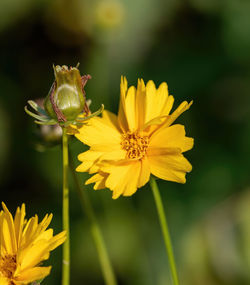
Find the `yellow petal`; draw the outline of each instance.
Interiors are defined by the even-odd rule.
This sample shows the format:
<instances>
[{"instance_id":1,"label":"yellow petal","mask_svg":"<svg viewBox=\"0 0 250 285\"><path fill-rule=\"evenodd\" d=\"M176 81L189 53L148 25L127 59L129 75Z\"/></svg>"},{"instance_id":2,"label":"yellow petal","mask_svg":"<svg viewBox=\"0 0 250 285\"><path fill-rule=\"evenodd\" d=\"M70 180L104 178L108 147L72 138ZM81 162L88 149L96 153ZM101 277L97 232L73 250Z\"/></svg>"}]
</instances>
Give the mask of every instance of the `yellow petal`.
<instances>
[{"instance_id":1,"label":"yellow petal","mask_svg":"<svg viewBox=\"0 0 250 285\"><path fill-rule=\"evenodd\" d=\"M100 157L104 152L102 151L99 152L97 151L88 150L78 155L78 159L83 162L83 163L79 165L76 169L76 171L81 172L85 172L89 171L92 166L97 162Z\"/></svg>"},{"instance_id":2,"label":"yellow petal","mask_svg":"<svg viewBox=\"0 0 250 285\"><path fill-rule=\"evenodd\" d=\"M189 104L187 101L183 101L185 102L182 102L174 112L173 112L165 123L165 126L169 126L184 112L190 108L190 107L193 103L193 102L192 100Z\"/></svg>"},{"instance_id":3,"label":"yellow petal","mask_svg":"<svg viewBox=\"0 0 250 285\"><path fill-rule=\"evenodd\" d=\"M85 161L79 165L76 169L77 172L88 172L93 165L94 161Z\"/></svg>"},{"instance_id":4,"label":"yellow petal","mask_svg":"<svg viewBox=\"0 0 250 285\"><path fill-rule=\"evenodd\" d=\"M2 230L0 232L0 256L5 256L3 255L7 254L3 241L4 240L3 237L4 234ZM3 211L0 211L0 229L2 229L3 222L4 216L4 215Z\"/></svg>"},{"instance_id":5,"label":"yellow petal","mask_svg":"<svg viewBox=\"0 0 250 285\"><path fill-rule=\"evenodd\" d=\"M2 231L3 229L3 237L5 245L6 251L10 254L16 254L17 249L16 238L14 223L12 215L9 211L4 203L2 201L2 206L4 211L3 226Z\"/></svg>"},{"instance_id":6,"label":"yellow petal","mask_svg":"<svg viewBox=\"0 0 250 285\"><path fill-rule=\"evenodd\" d=\"M100 171L99 163L94 163L92 167L90 168L88 172L90 173L88 174L93 174L99 171Z\"/></svg>"},{"instance_id":7,"label":"yellow petal","mask_svg":"<svg viewBox=\"0 0 250 285\"><path fill-rule=\"evenodd\" d=\"M156 89L154 84L153 81L149 81L146 86L146 102L145 106L146 110L145 111L145 121L146 123L159 116L159 114L158 113L156 117L155 115L155 108L157 108L157 104L155 104Z\"/></svg>"},{"instance_id":8,"label":"yellow petal","mask_svg":"<svg viewBox=\"0 0 250 285\"><path fill-rule=\"evenodd\" d=\"M144 111L146 91L145 85L142 79L139 79L138 82L137 89L132 85L127 91L127 81L124 81L122 77L121 85L120 108L119 106L118 120L120 125L123 132L131 131L131 132L135 131L142 126L145 122L145 116Z\"/></svg>"},{"instance_id":9,"label":"yellow petal","mask_svg":"<svg viewBox=\"0 0 250 285\"><path fill-rule=\"evenodd\" d=\"M118 122L120 127L124 132L128 131L128 125L126 117L126 110L125 99L127 91L127 80L125 77L121 77L120 90L120 100L119 107L118 118Z\"/></svg>"},{"instance_id":10,"label":"yellow petal","mask_svg":"<svg viewBox=\"0 0 250 285\"><path fill-rule=\"evenodd\" d=\"M31 243L32 245L37 238L38 240L39 235L43 233L49 225L52 219L53 215L51 213L50 215L46 214L43 220L38 225L38 217L36 216L31 218L28 222L23 232L21 243L21 247L24 248L26 248L30 246Z\"/></svg>"},{"instance_id":11,"label":"yellow petal","mask_svg":"<svg viewBox=\"0 0 250 285\"><path fill-rule=\"evenodd\" d=\"M6 278L2 276L0 276L0 284L3 285L9 285L9 280Z\"/></svg>"},{"instance_id":12,"label":"yellow petal","mask_svg":"<svg viewBox=\"0 0 250 285\"><path fill-rule=\"evenodd\" d=\"M106 188L105 183L108 176L108 174L103 172L100 172L94 175L85 182L86 185L93 183L95 183L94 188L93 186L94 190L97 190Z\"/></svg>"},{"instance_id":13,"label":"yellow petal","mask_svg":"<svg viewBox=\"0 0 250 285\"><path fill-rule=\"evenodd\" d=\"M78 155L78 160L83 161L81 162L88 161L96 161L100 156L103 152L100 152L89 150L87 151L86 151Z\"/></svg>"},{"instance_id":14,"label":"yellow petal","mask_svg":"<svg viewBox=\"0 0 250 285\"><path fill-rule=\"evenodd\" d=\"M129 196L130 196L135 193L138 187L139 175L140 175L141 167L141 162L136 160L134 161L129 161L122 163L113 164L106 164L106 166L101 167L104 171L105 172L109 173L108 177L107 177L105 185L113 191L113 195L112 197L113 199L117 199L120 195Z\"/></svg>"},{"instance_id":15,"label":"yellow petal","mask_svg":"<svg viewBox=\"0 0 250 285\"><path fill-rule=\"evenodd\" d=\"M141 160L141 167L139 176L138 181L137 187L139 188L143 186L149 181L150 175L150 166L148 160L148 159L146 156L145 158Z\"/></svg>"},{"instance_id":16,"label":"yellow petal","mask_svg":"<svg viewBox=\"0 0 250 285\"><path fill-rule=\"evenodd\" d=\"M137 129L140 129L145 123L145 117L146 99L146 88L143 80L142 79L138 79L137 89L136 96L136 108L137 124Z\"/></svg>"},{"instance_id":17,"label":"yellow petal","mask_svg":"<svg viewBox=\"0 0 250 285\"><path fill-rule=\"evenodd\" d=\"M28 249L29 250L31 251L37 243L41 248L40 256L35 258L33 255L33 261L31 261L31 263L30 267L31 267L38 264L36 260L44 261L42 260L47 260L49 257L50 251L54 250L54 249L62 244L66 240L67 236L67 232L63 231L53 237L52 235L54 230L50 229L41 234L34 242L30 247L32 248L27 249L23 254L18 256L18 262L23 264L22 265L22 269L23 267L24 262L23 260L27 261L27 259L25 259L25 254L28 255L29 253ZM44 248L42 250L42 248L44 244ZM46 247L46 243L47 241L47 245Z\"/></svg>"},{"instance_id":18,"label":"yellow petal","mask_svg":"<svg viewBox=\"0 0 250 285\"><path fill-rule=\"evenodd\" d=\"M107 146L120 144L120 140L121 134L115 127L111 127L110 125L106 124L104 119L99 117L95 117L90 120L88 124L82 126L79 130L80 133L75 135L77 138L84 143L90 146L96 144L97 142L101 142L102 144L107 145Z\"/></svg>"},{"instance_id":19,"label":"yellow petal","mask_svg":"<svg viewBox=\"0 0 250 285\"><path fill-rule=\"evenodd\" d=\"M148 135L146 136L150 136L155 130L159 128L159 125L162 125L169 117L169 115L165 115L167 116L162 116L156 117L152 119L142 126L141 131L143 131Z\"/></svg>"},{"instance_id":20,"label":"yellow petal","mask_svg":"<svg viewBox=\"0 0 250 285\"><path fill-rule=\"evenodd\" d=\"M102 113L102 117L106 124L110 125L112 127L116 128L119 132L121 131L119 125L118 121L118 117L116 115L109 111L105 110Z\"/></svg>"},{"instance_id":21,"label":"yellow petal","mask_svg":"<svg viewBox=\"0 0 250 285\"><path fill-rule=\"evenodd\" d=\"M50 237L52 233L52 230L49 230L45 231L48 226L50 223L53 216L52 214L48 215L47 213L39 225L38 222L38 217L36 216L30 219L27 224L23 232L22 240L21 242L21 246L22 250L18 253L17 257L19 261L17 262L22 263L24 259L25 261L22 265L22 270L24 265L29 262L29 258L31 258L35 259L35 253L32 258L32 250L35 250L37 255L43 256L41 260L45 259L44 256L48 254L49 249L49 245L51 242L53 238L49 239L49 235ZM40 250L36 249L37 245L38 243L41 247ZM42 254L39 250L43 251ZM42 236L44 237L42 240ZM27 257L28 255L29 257L28 259ZM38 263L34 264L35 265Z\"/></svg>"},{"instance_id":22,"label":"yellow petal","mask_svg":"<svg viewBox=\"0 0 250 285\"><path fill-rule=\"evenodd\" d=\"M35 267L31 268L21 271L17 277L15 277L15 280L21 282L20 284L28 284L35 281L40 280L44 278L49 275L51 270L51 266L47 267Z\"/></svg>"},{"instance_id":23,"label":"yellow petal","mask_svg":"<svg viewBox=\"0 0 250 285\"><path fill-rule=\"evenodd\" d=\"M36 215L30 219L29 220L26 225L23 231L21 241L21 247L25 247L30 244L34 237L35 233L37 229L38 223L38 218Z\"/></svg>"},{"instance_id":24,"label":"yellow petal","mask_svg":"<svg viewBox=\"0 0 250 285\"><path fill-rule=\"evenodd\" d=\"M47 229L47 228L51 222L52 218L53 218L53 214L46 214L44 218L39 224L37 230L37 234L39 234Z\"/></svg>"},{"instance_id":25,"label":"yellow petal","mask_svg":"<svg viewBox=\"0 0 250 285\"><path fill-rule=\"evenodd\" d=\"M165 104L164 104L163 108L161 112L161 115L169 115L170 112L173 106L174 102L174 97L172 95L168 96L168 97Z\"/></svg>"},{"instance_id":26,"label":"yellow petal","mask_svg":"<svg viewBox=\"0 0 250 285\"><path fill-rule=\"evenodd\" d=\"M137 129L137 125L136 106L136 90L134 86L131 86L128 90L125 99L125 104L126 108L125 112L128 124L128 127L130 131L134 131Z\"/></svg>"},{"instance_id":27,"label":"yellow petal","mask_svg":"<svg viewBox=\"0 0 250 285\"><path fill-rule=\"evenodd\" d=\"M148 157L151 171L152 174L160 178L165 180L172 181L180 183L185 183L186 181L186 177L185 179L186 172L190 172L192 170L192 166L191 165L188 161L182 154L177 154L179 155L166 155L150 156Z\"/></svg>"},{"instance_id":28,"label":"yellow petal","mask_svg":"<svg viewBox=\"0 0 250 285\"><path fill-rule=\"evenodd\" d=\"M102 143L102 142L91 145L91 146L90 150L93 151L97 152L101 152L105 153L106 152L110 152L118 150L121 150L121 145L120 143L121 139L121 135L120 138L119 143L113 144L108 144ZM98 140L97 141L98 143Z\"/></svg>"},{"instance_id":29,"label":"yellow petal","mask_svg":"<svg viewBox=\"0 0 250 285\"><path fill-rule=\"evenodd\" d=\"M55 248L61 245L65 241L67 237L67 233L66 231L62 231L62 232L56 235L49 240L50 245L49 248L50 251L54 250Z\"/></svg>"},{"instance_id":30,"label":"yellow petal","mask_svg":"<svg viewBox=\"0 0 250 285\"><path fill-rule=\"evenodd\" d=\"M33 243L28 247L19 252L17 256L17 263L20 264L20 272L27 269L35 266L44 260L46 260L49 256L49 252L54 249L60 245L65 241L66 237L66 231L64 231L60 233L53 237L48 240L44 239L39 239Z\"/></svg>"},{"instance_id":31,"label":"yellow petal","mask_svg":"<svg viewBox=\"0 0 250 285\"><path fill-rule=\"evenodd\" d=\"M157 90L153 81L149 81L146 86L146 104L145 123L147 123L157 117L164 116L166 117L169 113L173 105L173 96L169 96L168 93L168 87L166 83L164 82L160 85L158 89Z\"/></svg>"},{"instance_id":32,"label":"yellow petal","mask_svg":"<svg viewBox=\"0 0 250 285\"><path fill-rule=\"evenodd\" d=\"M151 80L147 82L146 89L146 100L145 109L146 107L145 116L145 123L146 123L155 118L160 116L160 111L162 108L162 104L164 104L165 100L164 96L157 96L156 98L156 88L154 82ZM162 101L163 99L163 103Z\"/></svg>"},{"instance_id":33,"label":"yellow petal","mask_svg":"<svg viewBox=\"0 0 250 285\"><path fill-rule=\"evenodd\" d=\"M37 240L41 240L43 239L48 241L49 240L53 237L53 229L49 229L43 232L39 235L38 236L34 241L35 242L39 241Z\"/></svg>"},{"instance_id":34,"label":"yellow petal","mask_svg":"<svg viewBox=\"0 0 250 285\"><path fill-rule=\"evenodd\" d=\"M99 159L100 160L120 160L125 158L127 153L123 150L122 150L120 145L114 145L110 146L104 145L98 144L100 145L93 145L90 150L83 153L78 156L79 160L81 160L83 163L76 168L76 171L81 172L96 172L96 167ZM94 166L94 169L91 168Z\"/></svg>"},{"instance_id":35,"label":"yellow petal","mask_svg":"<svg viewBox=\"0 0 250 285\"><path fill-rule=\"evenodd\" d=\"M17 243L17 247L19 247L22 234L23 227L24 225L25 211L25 204L22 204L21 209L18 207L15 215L14 222L16 237Z\"/></svg>"},{"instance_id":36,"label":"yellow petal","mask_svg":"<svg viewBox=\"0 0 250 285\"><path fill-rule=\"evenodd\" d=\"M182 152L180 148L169 147L165 148L167 147L149 147L147 151L147 157L155 156L166 155L178 155L182 153Z\"/></svg>"},{"instance_id":37,"label":"yellow petal","mask_svg":"<svg viewBox=\"0 0 250 285\"><path fill-rule=\"evenodd\" d=\"M48 251L49 245L49 243L45 240L40 240L35 243L36 244L31 245L25 249L24 249L17 254L17 261L19 265L20 263L20 271L30 268L37 265L38 264L42 261L44 260L44 256L48 254L49 250Z\"/></svg>"},{"instance_id":38,"label":"yellow petal","mask_svg":"<svg viewBox=\"0 0 250 285\"><path fill-rule=\"evenodd\" d=\"M185 135L185 129L183 125L176 124L169 127L164 127L164 126L160 128L152 135L150 139L149 150L153 148L177 148L181 149L181 152L184 152L190 150L193 146L194 143L193 138L187 137Z\"/></svg>"},{"instance_id":39,"label":"yellow petal","mask_svg":"<svg viewBox=\"0 0 250 285\"><path fill-rule=\"evenodd\" d=\"M29 268L33 267L37 265L42 261L45 260L45 256L47 256L49 252L49 249L50 245L48 241L44 240L40 240L35 243L36 244L31 245L27 248L22 250L17 256L17 261L20 265L20 270L22 271Z\"/></svg>"},{"instance_id":40,"label":"yellow petal","mask_svg":"<svg viewBox=\"0 0 250 285\"><path fill-rule=\"evenodd\" d=\"M122 160L126 158L126 151L121 149L119 150L118 150L110 152L105 153L99 158L102 160L114 160L112 161Z\"/></svg>"}]
</instances>

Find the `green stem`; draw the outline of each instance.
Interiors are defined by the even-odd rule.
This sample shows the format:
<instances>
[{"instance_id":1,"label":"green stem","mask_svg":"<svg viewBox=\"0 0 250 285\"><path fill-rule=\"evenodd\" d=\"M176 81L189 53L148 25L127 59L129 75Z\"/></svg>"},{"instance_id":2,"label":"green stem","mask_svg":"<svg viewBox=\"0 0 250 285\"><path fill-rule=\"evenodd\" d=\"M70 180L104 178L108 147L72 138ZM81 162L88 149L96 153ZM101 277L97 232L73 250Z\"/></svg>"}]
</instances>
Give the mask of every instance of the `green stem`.
<instances>
[{"instance_id":1,"label":"green stem","mask_svg":"<svg viewBox=\"0 0 250 285\"><path fill-rule=\"evenodd\" d=\"M153 194L154 197L157 210L162 231L164 239L167 254L169 261L171 272L172 277L174 285L179 285L175 261L172 247L171 240L168 228L168 226L164 209L162 201L158 187L155 179L151 176L150 180L150 184Z\"/></svg>"},{"instance_id":2,"label":"green stem","mask_svg":"<svg viewBox=\"0 0 250 285\"><path fill-rule=\"evenodd\" d=\"M62 285L69 285L70 283L70 231L69 210L69 197L68 176L68 168L69 164L68 151L68 136L66 130L66 128L63 128L62 142L63 144L63 208L62 212L63 218L63 229L67 231L67 238L64 244L63 245L63 251L62 272Z\"/></svg>"},{"instance_id":3,"label":"green stem","mask_svg":"<svg viewBox=\"0 0 250 285\"><path fill-rule=\"evenodd\" d=\"M80 186L79 178L75 170L71 156L70 157L70 166L74 181L76 185L76 189L79 197L83 212L85 213L88 219L90 224L91 232L98 254L102 272L105 282L106 285L117 285L117 283L113 269L111 264L105 244L105 243L101 230L97 221L90 201L87 194L84 190L81 189L81 184Z\"/></svg>"}]
</instances>

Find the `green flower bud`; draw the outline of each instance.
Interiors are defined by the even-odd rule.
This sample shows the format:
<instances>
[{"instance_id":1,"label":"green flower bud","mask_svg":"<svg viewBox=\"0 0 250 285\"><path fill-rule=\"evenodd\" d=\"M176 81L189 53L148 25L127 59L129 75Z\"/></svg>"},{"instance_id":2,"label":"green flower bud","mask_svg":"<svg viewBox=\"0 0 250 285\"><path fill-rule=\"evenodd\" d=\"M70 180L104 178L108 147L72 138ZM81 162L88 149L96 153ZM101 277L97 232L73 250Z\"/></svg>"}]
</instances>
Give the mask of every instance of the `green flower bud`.
<instances>
[{"instance_id":1,"label":"green flower bud","mask_svg":"<svg viewBox=\"0 0 250 285\"><path fill-rule=\"evenodd\" d=\"M90 75L81 76L77 66L68 68L68 67L64 65L62 66L53 66L55 76L55 80L47 96L44 101L44 109L40 107L37 103L31 100L28 100L28 104L24 109L26 113L35 119L35 123L42 125L59 125L63 128L67 128L69 134L76 133L78 128L91 118L97 116L105 109L103 103L100 109L93 113L92 114L89 108L89 100L86 102L84 87L89 79L91 79ZM29 110L28 105L33 109L35 113Z\"/></svg>"},{"instance_id":2,"label":"green flower bud","mask_svg":"<svg viewBox=\"0 0 250 285\"><path fill-rule=\"evenodd\" d=\"M63 122L72 121L76 119L81 112L83 112L85 104L85 93L83 88L90 76L85 76L81 77L80 73L77 67L72 67L68 68L66 65L60 66L56 65L58 66L54 66L55 81L53 84L49 93L45 99L44 104L44 108L48 115L59 122Z\"/></svg>"}]
</instances>

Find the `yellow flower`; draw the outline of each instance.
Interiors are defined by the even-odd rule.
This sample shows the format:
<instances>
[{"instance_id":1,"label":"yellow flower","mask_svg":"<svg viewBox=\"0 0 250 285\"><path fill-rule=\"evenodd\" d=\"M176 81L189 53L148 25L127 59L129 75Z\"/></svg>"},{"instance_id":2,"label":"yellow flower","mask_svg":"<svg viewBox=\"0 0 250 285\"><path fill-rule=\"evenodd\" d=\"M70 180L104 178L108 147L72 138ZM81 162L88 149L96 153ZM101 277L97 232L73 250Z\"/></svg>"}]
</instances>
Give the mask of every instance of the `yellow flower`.
<instances>
[{"instance_id":1,"label":"yellow flower","mask_svg":"<svg viewBox=\"0 0 250 285\"><path fill-rule=\"evenodd\" d=\"M168 87L164 81L157 90L153 81L149 81L145 87L143 80L138 80L138 84L137 89L133 86L128 89L126 78L122 77L120 89L121 93L119 111L118 116L104 110L102 118L98 117L92 118L87 125L82 126L76 136L82 142L90 146L89 150L79 155L78 159L83 163L75 169L80 172L88 171L91 174L96 173L85 184L95 183L94 189L99 189L108 188L113 191L113 198L115 199L122 195L129 196L135 193L137 189L146 184L149 180L151 174L165 180L182 183L186 182L185 174L193 169L191 165L182 153L193 148L193 139L185 136L185 131L184 126L177 124L172 125L175 120L185 111L190 107L192 103L182 102L176 110L170 114L174 101L173 96L168 94Z\"/></svg>"},{"instance_id":2,"label":"yellow flower","mask_svg":"<svg viewBox=\"0 0 250 285\"><path fill-rule=\"evenodd\" d=\"M37 215L27 221L25 218L25 205L22 204L21 208L17 208L14 220L12 215L8 210L4 203L2 203L3 210L0 213L0 285L18 285L29 284L35 281L40 280L49 275L52 266L46 267L41 267L41 262L48 259L50 252L65 241L66 237L66 233L65 231L53 236L53 229L47 229L52 219L52 214L46 215L42 221L39 224Z\"/></svg>"}]
</instances>

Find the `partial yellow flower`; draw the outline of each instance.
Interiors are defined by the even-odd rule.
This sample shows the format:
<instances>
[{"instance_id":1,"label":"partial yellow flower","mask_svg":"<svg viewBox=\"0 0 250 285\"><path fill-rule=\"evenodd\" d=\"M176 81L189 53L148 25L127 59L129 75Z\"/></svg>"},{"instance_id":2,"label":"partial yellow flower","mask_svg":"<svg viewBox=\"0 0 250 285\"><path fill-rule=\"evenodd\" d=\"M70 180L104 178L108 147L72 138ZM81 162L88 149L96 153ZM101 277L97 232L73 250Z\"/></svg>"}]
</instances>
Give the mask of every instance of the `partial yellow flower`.
<instances>
[{"instance_id":1,"label":"partial yellow flower","mask_svg":"<svg viewBox=\"0 0 250 285\"><path fill-rule=\"evenodd\" d=\"M136 190L146 184L149 180L151 174L165 180L181 183L186 183L185 175L193 169L191 165L182 153L189 150L193 147L193 139L185 136L185 129L183 125L177 124L172 125L179 116L191 106L192 102L182 102L176 110L170 114L174 101L173 96L168 94L168 85L164 82L157 89L153 81L149 81L145 87L144 81L139 79L137 87L132 86L128 88L127 79L122 77L120 88L121 95L118 116L108 111L103 111L102 117L97 117L93 118L85 125L80 128L76 137L85 144L91 147L89 150L79 155L78 158L82 163L77 167L77 171L82 172L96 173L85 184L95 183L94 189L99 189L108 188L113 191L113 198L116 199L121 195L130 196L136 192Z\"/></svg>"},{"instance_id":2,"label":"partial yellow flower","mask_svg":"<svg viewBox=\"0 0 250 285\"><path fill-rule=\"evenodd\" d=\"M25 218L25 204L22 204L21 208L18 207L14 218L3 202L2 205L3 209L0 213L0 285L20 285L29 284L35 281L40 280L49 275L52 266L45 267L41 267L41 262L48 259L51 251L63 243L66 238L66 232L64 231L53 237L53 229L47 229L52 219L52 214L46 215L42 221L39 224L37 215L27 221Z\"/></svg>"}]
</instances>

